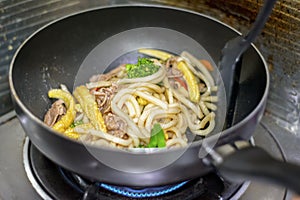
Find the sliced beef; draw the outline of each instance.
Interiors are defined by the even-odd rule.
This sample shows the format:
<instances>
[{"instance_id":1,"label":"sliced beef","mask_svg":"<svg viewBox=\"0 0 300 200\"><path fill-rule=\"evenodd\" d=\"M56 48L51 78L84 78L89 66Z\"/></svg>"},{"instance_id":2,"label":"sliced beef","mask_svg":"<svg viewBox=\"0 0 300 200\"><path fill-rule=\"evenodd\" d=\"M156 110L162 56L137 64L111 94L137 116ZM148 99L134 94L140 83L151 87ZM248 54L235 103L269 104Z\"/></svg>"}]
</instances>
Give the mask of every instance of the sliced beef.
<instances>
[{"instance_id":1,"label":"sliced beef","mask_svg":"<svg viewBox=\"0 0 300 200\"><path fill-rule=\"evenodd\" d=\"M105 74L101 74L95 75L90 78L90 82L105 81L107 81L111 79L112 77L117 76L117 74L124 70L125 69L125 65L123 64L121 65L116 68Z\"/></svg>"},{"instance_id":2,"label":"sliced beef","mask_svg":"<svg viewBox=\"0 0 300 200\"><path fill-rule=\"evenodd\" d=\"M104 119L108 133L109 133L117 137L123 138L126 137L127 124L123 119L116 115L112 113L107 113L109 114L104 115Z\"/></svg>"},{"instance_id":3,"label":"sliced beef","mask_svg":"<svg viewBox=\"0 0 300 200\"><path fill-rule=\"evenodd\" d=\"M172 67L173 68L170 68L167 70L167 74L168 78L182 77L183 76L182 72L177 69Z\"/></svg>"},{"instance_id":4,"label":"sliced beef","mask_svg":"<svg viewBox=\"0 0 300 200\"><path fill-rule=\"evenodd\" d=\"M176 68L178 63L178 58L176 57L172 57L170 58L166 61L167 75L169 78L180 77L184 75Z\"/></svg>"},{"instance_id":5,"label":"sliced beef","mask_svg":"<svg viewBox=\"0 0 300 200\"><path fill-rule=\"evenodd\" d=\"M95 95L97 104L99 108L99 109L102 114L110 112L111 108L111 101L113 97L117 90L118 86L114 84L110 87L104 87L99 89L95 92L93 94Z\"/></svg>"},{"instance_id":6,"label":"sliced beef","mask_svg":"<svg viewBox=\"0 0 300 200\"><path fill-rule=\"evenodd\" d=\"M44 117L44 123L51 127L66 113L66 108L64 104L63 100L56 100L52 105L50 109L49 109Z\"/></svg>"}]
</instances>

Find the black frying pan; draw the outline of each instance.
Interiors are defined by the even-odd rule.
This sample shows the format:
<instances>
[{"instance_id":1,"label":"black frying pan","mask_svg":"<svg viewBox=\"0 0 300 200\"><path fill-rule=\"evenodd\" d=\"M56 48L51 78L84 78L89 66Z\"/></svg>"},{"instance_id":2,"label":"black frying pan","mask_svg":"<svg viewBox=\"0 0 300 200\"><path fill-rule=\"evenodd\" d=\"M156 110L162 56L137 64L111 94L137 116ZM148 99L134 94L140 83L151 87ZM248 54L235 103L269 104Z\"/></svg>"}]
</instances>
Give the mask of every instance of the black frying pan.
<instances>
[{"instance_id":1,"label":"black frying pan","mask_svg":"<svg viewBox=\"0 0 300 200\"><path fill-rule=\"evenodd\" d=\"M168 184L190 179L203 175L214 169L210 164L216 164L222 175L233 178L237 177L241 178L262 177L284 184L300 193L299 168L273 160L260 149L252 147L238 151L221 162L217 162L216 155L211 153L219 146L241 140L248 140L251 136L264 111L269 85L269 76L267 66L263 58L254 46L247 50L243 57L239 89L235 109L233 126L223 131L213 134L205 140L195 141L186 149L169 150L149 153L121 151L114 149L87 147L78 142L69 139L53 131L41 121L51 102L47 95L47 91L51 88L58 88L62 82L72 89L76 81L77 73L91 51L108 38L114 35L128 30L145 27L157 27L169 29L186 35L202 45L216 63L220 57L220 51L228 40L239 35L233 29L209 17L193 12L185 10L159 6L118 6L116 7L107 7L88 11L69 16L48 25L33 34L21 47L16 54L11 65L9 79L16 112L25 131L32 142L44 155L62 167L94 180L120 185L145 187ZM166 45L165 49L176 53L176 39L172 42ZM131 43L125 40L120 46L121 52L126 52L126 45L131 48ZM208 156L199 155L199 149L211 152ZM163 165L156 165L156 170L146 170L155 162ZM106 66L100 64L93 67L104 71ZM148 42L149 46L158 43L150 38ZM104 62L113 62L112 58L104 57ZM97 156L106 162L100 162ZM117 58L123 55L113 55ZM107 51L114 51L108 47ZM114 166L121 166L120 170ZM86 77L91 73L87 71ZM163 164L173 161L168 165Z\"/></svg>"}]
</instances>

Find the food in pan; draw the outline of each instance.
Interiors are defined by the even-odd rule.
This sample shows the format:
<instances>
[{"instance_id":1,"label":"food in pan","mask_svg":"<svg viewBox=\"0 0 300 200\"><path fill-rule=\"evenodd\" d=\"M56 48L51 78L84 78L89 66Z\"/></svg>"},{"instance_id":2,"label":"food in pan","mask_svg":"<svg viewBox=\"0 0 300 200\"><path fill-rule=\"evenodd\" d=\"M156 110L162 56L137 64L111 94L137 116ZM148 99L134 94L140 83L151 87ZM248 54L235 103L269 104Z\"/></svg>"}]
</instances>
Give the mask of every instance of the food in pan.
<instances>
[{"instance_id":1,"label":"food in pan","mask_svg":"<svg viewBox=\"0 0 300 200\"><path fill-rule=\"evenodd\" d=\"M215 128L215 116L217 97L217 87L211 74L213 68L208 61L199 60L189 53L185 51L178 56L160 50L148 49L141 49L138 51L146 57L139 57L136 64L122 64L106 74L93 75L85 85L77 86L71 94L63 84L60 89L51 89L48 93L49 98L57 99L44 116L44 122L55 130L66 136L89 144L101 146L111 146L121 148L144 148L179 147L186 146L188 142L186 134L187 130L197 135L206 136Z\"/></svg>"}]
</instances>

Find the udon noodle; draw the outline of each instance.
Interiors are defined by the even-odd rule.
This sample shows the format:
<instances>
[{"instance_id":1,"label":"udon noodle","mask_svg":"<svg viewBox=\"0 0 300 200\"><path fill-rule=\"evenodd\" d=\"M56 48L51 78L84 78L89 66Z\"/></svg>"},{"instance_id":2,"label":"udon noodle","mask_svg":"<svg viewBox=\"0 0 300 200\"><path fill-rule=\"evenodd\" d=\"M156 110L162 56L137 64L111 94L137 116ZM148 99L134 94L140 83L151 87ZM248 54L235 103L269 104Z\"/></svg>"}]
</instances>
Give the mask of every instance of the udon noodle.
<instances>
[{"instance_id":1,"label":"udon noodle","mask_svg":"<svg viewBox=\"0 0 300 200\"><path fill-rule=\"evenodd\" d=\"M182 147L187 145L188 141L186 133L188 129L195 135L205 136L212 132L215 126L215 112L217 108L216 103L218 99L216 93L218 89L211 74L212 67L207 65L207 61L202 62L186 51L177 56L162 51L147 49L142 49L139 51L149 57L140 66L123 64L105 74L94 75L89 82L76 88L72 95L63 84L60 89L49 90L49 97L59 99L53 103L44 118L44 122L55 130L66 136L89 144L101 146L111 146L119 148L141 148L150 147L153 128L154 124L159 124L163 134L163 139L166 147ZM130 68L137 68L133 73L129 74Z\"/></svg>"}]
</instances>

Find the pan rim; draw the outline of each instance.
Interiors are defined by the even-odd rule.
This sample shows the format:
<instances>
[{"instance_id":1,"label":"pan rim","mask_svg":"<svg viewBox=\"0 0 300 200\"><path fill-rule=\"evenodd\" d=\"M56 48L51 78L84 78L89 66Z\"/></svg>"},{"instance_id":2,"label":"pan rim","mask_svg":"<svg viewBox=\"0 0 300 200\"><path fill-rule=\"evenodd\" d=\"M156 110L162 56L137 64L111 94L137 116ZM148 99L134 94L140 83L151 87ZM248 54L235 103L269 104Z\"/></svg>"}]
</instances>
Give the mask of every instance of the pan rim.
<instances>
[{"instance_id":1,"label":"pan rim","mask_svg":"<svg viewBox=\"0 0 300 200\"><path fill-rule=\"evenodd\" d=\"M138 155L145 155L145 152L134 152L121 150L116 148L106 147L100 147L87 144L83 144L79 141L73 140L53 130L48 126L40 119L30 111L20 99L15 89L12 75L15 61L17 57L20 53L24 46L33 38L39 33L54 24L69 18L83 14L99 10L119 8L133 7L154 8L164 9L178 11L193 14L213 21L224 26L239 35L243 35L239 31L219 20L211 16L202 13L187 9L172 6L153 4L147 4L135 3L133 4L120 4L104 6L100 6L88 9L86 9L63 16L44 25L31 34L30 36L26 38L16 51L13 57L9 67L9 75L8 73L10 91L15 101L22 110L32 120L40 126L49 131L57 136L67 140L81 145L88 146L88 148L93 148L106 151L128 153ZM264 105L266 99L268 95L270 82L270 76L267 63L265 59L261 53L256 46L252 42L251 46L259 56L265 68L266 78L266 83L265 87L264 92L259 102L253 110L243 119L239 122L233 126L227 129L213 135L207 137L204 139L208 142L213 141L217 138L221 137L222 135L226 135L230 132L239 128L249 121ZM169 149L167 149L168 152L175 151L181 151L186 148L191 148L199 146L202 144L203 140L199 140L188 144L188 147ZM149 154L158 154L166 152L164 149L159 151L152 152Z\"/></svg>"}]
</instances>

